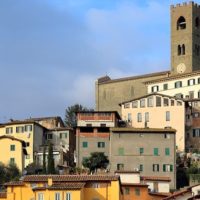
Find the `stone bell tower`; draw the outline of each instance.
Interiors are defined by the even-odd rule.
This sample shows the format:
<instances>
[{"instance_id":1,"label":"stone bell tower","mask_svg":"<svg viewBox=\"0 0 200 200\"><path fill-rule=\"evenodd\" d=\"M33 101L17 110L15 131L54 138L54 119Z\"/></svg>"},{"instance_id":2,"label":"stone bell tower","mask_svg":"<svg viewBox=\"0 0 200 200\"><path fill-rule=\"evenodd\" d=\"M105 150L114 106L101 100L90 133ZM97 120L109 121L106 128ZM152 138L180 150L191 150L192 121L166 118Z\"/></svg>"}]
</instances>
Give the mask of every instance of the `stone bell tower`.
<instances>
[{"instance_id":1,"label":"stone bell tower","mask_svg":"<svg viewBox=\"0 0 200 200\"><path fill-rule=\"evenodd\" d=\"M189 73L200 69L200 5L199 5L191 1L190 2L181 4L173 5L171 7L171 74Z\"/></svg>"}]
</instances>

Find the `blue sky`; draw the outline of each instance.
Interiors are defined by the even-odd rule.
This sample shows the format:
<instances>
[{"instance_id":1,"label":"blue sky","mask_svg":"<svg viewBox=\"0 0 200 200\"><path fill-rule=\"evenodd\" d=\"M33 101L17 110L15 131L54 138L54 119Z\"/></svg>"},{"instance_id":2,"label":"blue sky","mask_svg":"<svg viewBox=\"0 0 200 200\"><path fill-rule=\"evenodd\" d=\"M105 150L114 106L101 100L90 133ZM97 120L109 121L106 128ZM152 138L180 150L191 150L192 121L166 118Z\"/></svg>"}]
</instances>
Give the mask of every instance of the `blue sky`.
<instances>
[{"instance_id":1,"label":"blue sky","mask_svg":"<svg viewBox=\"0 0 200 200\"><path fill-rule=\"evenodd\" d=\"M1 77L0 122L8 121L10 118L19 119L32 117L53 116L57 115L64 116L65 108L75 103L79 103L89 107L94 107L95 98L94 94L95 80L99 77L106 75L115 78L166 70L170 69L170 5L181 1L157 0L74 0L0 0L0 67Z\"/></svg>"}]
</instances>

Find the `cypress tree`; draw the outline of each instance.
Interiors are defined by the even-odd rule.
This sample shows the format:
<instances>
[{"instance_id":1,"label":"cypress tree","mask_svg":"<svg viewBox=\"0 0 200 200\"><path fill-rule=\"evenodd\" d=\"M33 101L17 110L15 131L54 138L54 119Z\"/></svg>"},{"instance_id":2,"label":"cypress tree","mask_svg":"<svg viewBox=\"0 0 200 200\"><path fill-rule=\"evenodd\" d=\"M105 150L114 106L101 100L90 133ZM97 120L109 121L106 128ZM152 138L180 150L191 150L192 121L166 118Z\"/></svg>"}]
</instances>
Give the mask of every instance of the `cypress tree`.
<instances>
[{"instance_id":1,"label":"cypress tree","mask_svg":"<svg viewBox=\"0 0 200 200\"><path fill-rule=\"evenodd\" d=\"M55 174L54 160L53 155L53 145L50 143L49 142L48 149L48 174Z\"/></svg>"},{"instance_id":2,"label":"cypress tree","mask_svg":"<svg viewBox=\"0 0 200 200\"><path fill-rule=\"evenodd\" d=\"M46 146L44 146L43 151L43 174L46 174Z\"/></svg>"}]
</instances>

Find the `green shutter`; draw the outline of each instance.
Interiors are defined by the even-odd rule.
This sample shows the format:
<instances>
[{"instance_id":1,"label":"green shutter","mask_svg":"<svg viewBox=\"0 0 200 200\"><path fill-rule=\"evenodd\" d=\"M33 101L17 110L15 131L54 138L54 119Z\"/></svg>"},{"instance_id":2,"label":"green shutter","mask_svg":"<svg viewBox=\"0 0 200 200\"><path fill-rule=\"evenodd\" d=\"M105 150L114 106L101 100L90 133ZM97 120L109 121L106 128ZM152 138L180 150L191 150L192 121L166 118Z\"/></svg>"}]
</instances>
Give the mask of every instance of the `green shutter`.
<instances>
[{"instance_id":1,"label":"green shutter","mask_svg":"<svg viewBox=\"0 0 200 200\"><path fill-rule=\"evenodd\" d=\"M83 148L87 148L88 146L88 142L83 142L82 145Z\"/></svg>"},{"instance_id":2,"label":"green shutter","mask_svg":"<svg viewBox=\"0 0 200 200\"><path fill-rule=\"evenodd\" d=\"M157 156L158 156L158 148L154 148L154 155Z\"/></svg>"},{"instance_id":3,"label":"green shutter","mask_svg":"<svg viewBox=\"0 0 200 200\"><path fill-rule=\"evenodd\" d=\"M164 163L163 168L163 172L166 172L166 165Z\"/></svg>"},{"instance_id":4,"label":"green shutter","mask_svg":"<svg viewBox=\"0 0 200 200\"><path fill-rule=\"evenodd\" d=\"M165 148L165 155L168 156L170 155L170 149L169 148Z\"/></svg>"},{"instance_id":5,"label":"green shutter","mask_svg":"<svg viewBox=\"0 0 200 200\"><path fill-rule=\"evenodd\" d=\"M119 156L120 155L124 155L124 148L119 148L118 151Z\"/></svg>"},{"instance_id":6,"label":"green shutter","mask_svg":"<svg viewBox=\"0 0 200 200\"><path fill-rule=\"evenodd\" d=\"M170 165L170 172L173 172L173 165Z\"/></svg>"},{"instance_id":7,"label":"green shutter","mask_svg":"<svg viewBox=\"0 0 200 200\"><path fill-rule=\"evenodd\" d=\"M144 148L140 148L139 152L140 150L140 154L143 154L144 152Z\"/></svg>"}]
</instances>

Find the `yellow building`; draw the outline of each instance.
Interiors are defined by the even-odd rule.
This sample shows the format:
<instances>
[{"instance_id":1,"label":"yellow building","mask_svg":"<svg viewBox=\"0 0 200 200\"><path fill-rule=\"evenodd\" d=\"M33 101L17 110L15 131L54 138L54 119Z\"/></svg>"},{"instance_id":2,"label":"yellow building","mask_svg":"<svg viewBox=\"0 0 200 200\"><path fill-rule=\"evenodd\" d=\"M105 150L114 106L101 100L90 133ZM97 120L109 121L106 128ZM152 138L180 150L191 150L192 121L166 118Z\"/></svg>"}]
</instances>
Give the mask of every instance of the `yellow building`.
<instances>
[{"instance_id":1,"label":"yellow building","mask_svg":"<svg viewBox=\"0 0 200 200\"><path fill-rule=\"evenodd\" d=\"M16 182L11 182L4 185L7 187L7 193L1 196L0 195L0 200L64 200L62 199L69 200L121 200L120 180L119 176L113 175L52 175L31 175L29 176L25 176L22 181Z\"/></svg>"},{"instance_id":2,"label":"yellow building","mask_svg":"<svg viewBox=\"0 0 200 200\"><path fill-rule=\"evenodd\" d=\"M39 124L33 121L11 121L11 122L0 125L0 136L11 136L17 139L24 141L26 144L27 156L26 154L25 161L25 168L28 164L33 163L34 159L34 153L38 151L39 150L39 146L43 144L44 138L44 132L45 128ZM0 161L5 160L5 158L1 159L3 160L0 159ZM5 154L1 156L7 156L7 154ZM22 152L19 152L19 157L21 153Z\"/></svg>"},{"instance_id":3,"label":"yellow building","mask_svg":"<svg viewBox=\"0 0 200 200\"><path fill-rule=\"evenodd\" d=\"M22 140L15 138L11 136L3 135L4 136L0 136L0 162L1 162L6 165L11 164L16 164L20 171L23 171L25 162L25 155L27 155L26 146L25 142Z\"/></svg>"}]
</instances>

